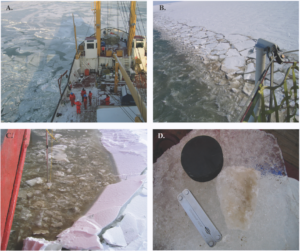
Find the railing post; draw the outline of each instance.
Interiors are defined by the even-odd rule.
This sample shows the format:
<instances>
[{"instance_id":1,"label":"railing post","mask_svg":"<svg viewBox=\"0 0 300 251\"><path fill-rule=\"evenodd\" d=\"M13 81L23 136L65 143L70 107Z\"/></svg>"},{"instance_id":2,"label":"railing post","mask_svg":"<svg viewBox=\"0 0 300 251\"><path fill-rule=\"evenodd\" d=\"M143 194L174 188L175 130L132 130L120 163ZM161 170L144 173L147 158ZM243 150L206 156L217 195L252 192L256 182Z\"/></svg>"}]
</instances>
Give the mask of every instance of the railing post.
<instances>
[{"instance_id":1,"label":"railing post","mask_svg":"<svg viewBox=\"0 0 300 251\"><path fill-rule=\"evenodd\" d=\"M255 85L257 84L260 78L260 77L265 69L266 55L265 49L258 44L260 43L257 43L255 47L256 49L256 64L255 81ZM254 114L256 114L260 107L260 98L253 109ZM249 118L248 122L254 122L255 120L255 118L251 115Z\"/></svg>"},{"instance_id":2,"label":"railing post","mask_svg":"<svg viewBox=\"0 0 300 251\"><path fill-rule=\"evenodd\" d=\"M274 62L272 62L270 68L271 72L270 70L270 87L273 87L274 71ZM272 90L270 90L270 95L269 110L271 110L273 106L273 99L274 91ZM273 114L269 114L268 116L268 120L266 121L270 122L271 120L271 115ZM271 60L273 61L274 58L272 56Z\"/></svg>"},{"instance_id":3,"label":"railing post","mask_svg":"<svg viewBox=\"0 0 300 251\"><path fill-rule=\"evenodd\" d=\"M265 69L266 56L266 52L265 52L264 48L263 48L256 46L256 64L255 81L255 85L258 82L261 75Z\"/></svg>"}]
</instances>

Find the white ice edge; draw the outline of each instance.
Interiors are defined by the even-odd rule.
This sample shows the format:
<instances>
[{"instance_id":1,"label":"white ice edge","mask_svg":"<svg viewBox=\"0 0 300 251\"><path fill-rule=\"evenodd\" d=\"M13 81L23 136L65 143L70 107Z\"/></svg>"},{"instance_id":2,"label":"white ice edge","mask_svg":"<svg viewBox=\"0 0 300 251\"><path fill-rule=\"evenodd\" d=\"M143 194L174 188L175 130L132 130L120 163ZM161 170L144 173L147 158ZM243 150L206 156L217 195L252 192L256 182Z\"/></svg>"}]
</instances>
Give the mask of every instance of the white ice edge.
<instances>
[{"instance_id":1,"label":"white ice edge","mask_svg":"<svg viewBox=\"0 0 300 251\"><path fill-rule=\"evenodd\" d=\"M138 167L139 173L135 174L134 176L115 184L108 185L100 195L92 207L88 210L86 214L78 219L73 225L73 226L65 230L58 235L58 240L51 242L46 241L45 245L40 249L36 249L36 243L40 243L41 239L29 237L24 240L23 247L27 247L28 250L43 250L50 244L58 244L65 248L72 249L80 248L81 249L92 249L96 248L94 244L96 243L97 248L101 249L106 248L111 248L110 246L102 245L98 236L103 231L116 224L116 220L120 217L134 197L138 196L141 192L145 183L147 180L145 175L141 175L148 168L142 168ZM121 194L121 197L128 197L121 207L118 203L108 207L119 211L115 216L113 211L111 215L110 223L102 225L98 221L98 225L94 220L90 220L89 217L92 216L92 218L99 213L103 212L107 212L108 208L106 207L105 202L108 204L111 203L107 200L101 201L101 199L107 197L112 187L117 187L117 194ZM73 232L85 234L89 240L91 238L93 238L93 244L84 246L84 244L80 247L75 244L72 246L72 240L76 240L76 236L72 236ZM129 140L134 134L128 130L107 130L106 133L113 133L118 134L117 139L120 135L121 137L128 136L127 140ZM127 187L131 184L130 190L134 189L134 192L127 191L125 195L123 184L128 183ZM119 151L110 151L115 159L115 154L125 155L126 153ZM95 206L100 200L101 202L102 210L100 209L95 212ZM147 146L144 144L139 142L136 144L147 152ZM30 241L34 241L37 242L30 247L25 245ZM145 157L139 155L134 155L130 158L138 158ZM91 234L92 229L88 227L93 226L95 232ZM134 146L131 141L127 148ZM75 228L77 223L80 226L82 229ZM142 137L142 134L134 136ZM112 149L110 146L108 150L108 151ZM86 223L85 226L80 225ZM123 142L126 143L126 138ZM85 243L89 244L88 240ZM86 228L84 232L84 227Z\"/></svg>"}]
</instances>

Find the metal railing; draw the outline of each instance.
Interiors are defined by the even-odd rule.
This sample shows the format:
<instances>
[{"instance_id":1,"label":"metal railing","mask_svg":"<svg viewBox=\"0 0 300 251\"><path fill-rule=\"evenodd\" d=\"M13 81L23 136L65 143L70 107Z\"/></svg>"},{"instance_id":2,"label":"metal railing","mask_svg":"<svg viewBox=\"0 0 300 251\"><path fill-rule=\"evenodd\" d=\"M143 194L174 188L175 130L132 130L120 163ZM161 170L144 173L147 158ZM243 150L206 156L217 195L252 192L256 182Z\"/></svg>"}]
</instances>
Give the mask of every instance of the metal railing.
<instances>
[{"instance_id":1,"label":"metal railing","mask_svg":"<svg viewBox=\"0 0 300 251\"><path fill-rule=\"evenodd\" d=\"M272 121L281 122L289 122L292 118L294 122L298 122L296 118L296 114L299 107L297 90L299 89L299 84L296 79L295 69L299 71L298 62L293 62L285 61L283 53L279 52L279 47L275 44L259 38L256 45L256 59L255 82L255 86L247 101L248 106L244 107L238 119L241 122L270 122L272 114L275 114L275 119ZM273 87L274 71L274 62L281 64L283 63L287 64L291 63L293 65L287 69L284 80L279 84ZM284 88L284 97L279 105L276 99L275 90L282 87ZM265 98L264 91L265 89L270 90L269 110L265 104ZM289 90L287 83L287 79L291 70L292 70L292 75L293 85ZM264 80L270 68L270 86L264 86ZM279 111L284 108L286 108L286 115L284 119L279 120ZM269 59L269 63L265 68L266 55ZM292 107L290 103L291 99L295 103ZM299 51L297 50L285 52L285 54L292 52Z\"/></svg>"}]
</instances>

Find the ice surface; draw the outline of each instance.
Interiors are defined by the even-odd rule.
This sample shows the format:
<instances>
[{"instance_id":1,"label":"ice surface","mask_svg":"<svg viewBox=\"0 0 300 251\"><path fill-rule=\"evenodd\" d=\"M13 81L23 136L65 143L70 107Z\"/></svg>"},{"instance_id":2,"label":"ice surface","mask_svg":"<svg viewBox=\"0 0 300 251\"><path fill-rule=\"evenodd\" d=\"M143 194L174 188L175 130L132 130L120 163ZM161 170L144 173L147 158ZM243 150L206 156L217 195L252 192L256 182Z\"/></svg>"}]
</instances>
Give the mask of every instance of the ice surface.
<instances>
[{"instance_id":1,"label":"ice surface","mask_svg":"<svg viewBox=\"0 0 300 251\"><path fill-rule=\"evenodd\" d=\"M254 84L249 83L245 83L245 84L242 90L243 92L244 93L248 96L250 96L254 88Z\"/></svg>"},{"instance_id":2,"label":"ice surface","mask_svg":"<svg viewBox=\"0 0 300 251\"><path fill-rule=\"evenodd\" d=\"M261 38L275 42L287 50L299 48L299 23L297 22L299 14L299 7L296 3L290 2L274 2L270 3L262 2L221 2L217 5L212 2L177 2L164 5L168 11L159 11L159 8L155 6L154 11L154 22L157 17L162 17L170 22L174 21L187 25L196 27L200 25L208 30L216 32L225 36L231 43L248 40L251 37L256 39ZM269 8L272 13L277 13L274 16L266 15L264 10ZM282 36L278 30L284 30L286 35ZM281 23L277 22L278 18L285 21ZM254 12L257 18L252 17ZM217 17L212 19L211 15ZM284 23L289 23L288 27Z\"/></svg>"},{"instance_id":3,"label":"ice surface","mask_svg":"<svg viewBox=\"0 0 300 251\"><path fill-rule=\"evenodd\" d=\"M250 227L251 220L255 210L258 194L260 173L254 169L251 169L240 166L232 166L224 170L217 178L217 191L219 198L223 214L228 228L233 229L248 230Z\"/></svg>"},{"instance_id":4,"label":"ice surface","mask_svg":"<svg viewBox=\"0 0 300 251\"><path fill-rule=\"evenodd\" d=\"M58 243L54 241L48 241L42 238L43 239L39 239L31 237L27 237L24 241L23 250L61 250L62 248L62 246Z\"/></svg>"},{"instance_id":5,"label":"ice surface","mask_svg":"<svg viewBox=\"0 0 300 251\"><path fill-rule=\"evenodd\" d=\"M26 183L31 186L34 186L36 184L42 184L44 182L43 178L39 177L29 180L27 180Z\"/></svg>"},{"instance_id":6,"label":"ice surface","mask_svg":"<svg viewBox=\"0 0 300 251\"><path fill-rule=\"evenodd\" d=\"M94 249L92 248L103 249L104 247L100 242L98 235L102 230L117 219L122 209L127 206L124 212L125 216L120 223L120 227L122 228L127 244L133 243L136 246L142 247L146 239L145 232L141 226L146 223L145 217L146 207L146 197L143 193L144 188L137 194L137 192L143 184L146 176L141 174L146 168L147 145L141 142L140 138L145 139L146 131L142 130L134 134L127 130L101 130L102 136L101 140L105 147L112 155L116 163L119 175L122 181L116 184L108 185L91 208L87 211L85 215L75 222L73 226L65 230L58 235L58 240L67 248ZM137 226L136 219L138 219L140 229ZM111 238L117 238L114 234ZM126 205L132 199L128 206ZM135 211L131 208L134 207ZM139 234L142 236L140 239Z\"/></svg>"},{"instance_id":7,"label":"ice surface","mask_svg":"<svg viewBox=\"0 0 300 251\"><path fill-rule=\"evenodd\" d=\"M254 73L246 74L244 74L244 79L246 80L253 81L254 83L255 79L255 72ZM255 71L255 68L254 64L252 63L248 64L247 65L245 71L246 73L249 72Z\"/></svg>"},{"instance_id":8,"label":"ice surface","mask_svg":"<svg viewBox=\"0 0 300 251\"><path fill-rule=\"evenodd\" d=\"M137 225L136 218L135 216L129 213L126 213L120 224L120 226L124 234L127 244L130 244L133 240L137 239L138 235L138 229Z\"/></svg>"},{"instance_id":9,"label":"ice surface","mask_svg":"<svg viewBox=\"0 0 300 251\"><path fill-rule=\"evenodd\" d=\"M52 173L50 158L48 167L50 172L49 179L51 179L52 185L49 191L46 186L47 178L47 168L45 156L46 147L45 142L46 130L32 130L31 137L31 143L27 151L17 205L14 217L12 228L15 232L10 237L8 249L22 249L22 240L29 236L38 237L38 235L31 235L39 230L48 230L50 234L46 234L39 236L49 240L55 240L57 235L62 231L72 225L94 202L104 188L109 184L115 183L119 181L111 155L107 151L102 144L100 140L100 132L91 130L56 130L55 135L56 133L64 135L52 143L55 145L67 146L63 151L64 147L57 147L67 155L69 162L52 161ZM40 176L44 180L42 184L36 184L32 187L25 182L31 180ZM49 152L51 152L51 143L49 139ZM54 175L64 173L64 176ZM96 165L91 164L90 162L96 163Z\"/></svg>"},{"instance_id":10,"label":"ice surface","mask_svg":"<svg viewBox=\"0 0 300 251\"><path fill-rule=\"evenodd\" d=\"M2 61L1 68L1 120L7 122L45 122L50 121L55 110L60 97L57 79L67 70L69 71L75 52L75 44L73 26L72 13L74 13L78 45L88 36L94 33L93 13L90 2L76 2L76 4L65 2L41 2L37 3L33 2L1 2L1 32L2 36L1 45L1 57ZM122 18L116 19L117 2L108 4L105 1L102 6L102 27L118 27L120 29L127 30L124 26L128 22L123 22ZM137 2L137 8L138 12L137 19L137 33L143 35L147 35L147 25L142 26L142 20L145 24L146 18L146 2ZM126 16L128 15L128 2L124 6L123 10ZM63 77L62 86L62 90L66 85L67 79ZM5 11L8 4L14 11ZM110 8L110 12L105 11L107 7ZM108 13L110 17L108 20Z\"/></svg>"},{"instance_id":11,"label":"ice surface","mask_svg":"<svg viewBox=\"0 0 300 251\"><path fill-rule=\"evenodd\" d=\"M104 240L109 244L113 244L112 245L124 247L127 246L126 240L125 240L123 232L121 228L122 227L115 227L108 229L103 235Z\"/></svg>"},{"instance_id":12,"label":"ice surface","mask_svg":"<svg viewBox=\"0 0 300 251\"><path fill-rule=\"evenodd\" d=\"M215 121L220 115L235 121L242 110L237 107L248 93L246 90L233 97L230 90L232 87L242 89L247 81L254 81L254 74L245 75L245 79L236 79L233 87L231 82L226 84L227 79L231 80L233 76L228 75L240 70L245 72L248 65L253 63L255 67L256 52L253 48L258 38L262 38L275 43L281 48L288 50L299 47L299 25L297 21L299 16L299 6L291 2L285 4L273 1L270 6L262 2L241 2L237 3L223 2L217 5L209 2L179 2L166 4L167 11L159 11L158 5L154 7L154 30L160 32L160 39L168 40L179 56L184 55L188 58L184 63L196 68L201 76L195 79L200 79L199 85L219 85L214 94L203 92L202 96L198 95L198 100L189 102L189 98L178 98L174 101L166 94L159 88L163 82L167 82L167 89L177 85L176 69L172 69L171 61L174 57L167 55L162 61L160 55L156 55L156 50L159 46L154 47L154 60L159 60L160 67L154 68L154 78L159 84L154 86L154 99L157 105L154 112L156 121L175 121L170 107L174 107L174 113L180 114L176 121ZM203 110L198 111L207 120L196 119L197 115L191 115L191 104L201 102ZM269 8L289 24L287 29L282 23L277 22L274 16L268 18L263 11L264 8ZM192 71L180 81L188 82L191 75L196 75ZM295 53L287 55L291 61L299 59ZM282 36L278 30L288 30L288 36ZM202 102L205 99L212 100L216 97L213 107L209 102ZM221 70L227 74L221 74L218 65L222 61ZM253 13L257 13L257 18L253 19ZM159 73L162 67L165 75ZM180 94L188 91L187 90L180 90ZM163 47L158 53L164 53ZM212 12L216 18L211 19ZM169 111L169 114L164 114L164 111ZM181 65L176 60L177 66ZM196 95L197 91L191 90ZM218 121L224 121L220 117ZM279 112L284 114L283 109Z\"/></svg>"},{"instance_id":13,"label":"ice surface","mask_svg":"<svg viewBox=\"0 0 300 251\"><path fill-rule=\"evenodd\" d=\"M229 49L226 54L226 56L230 57L235 56L240 56L239 52L235 49Z\"/></svg>"},{"instance_id":14,"label":"ice surface","mask_svg":"<svg viewBox=\"0 0 300 251\"><path fill-rule=\"evenodd\" d=\"M193 130L176 145L169 149L158 159L153 168L153 248L166 250L177 249L192 250L209 248L187 215L178 202L177 195L186 188L190 190L208 216L222 235L222 240L212 249L221 250L239 250L244 249L248 250L285 249L299 249L299 200L298 196L299 182L287 177L281 151L275 138L271 135L261 131L251 130ZM182 169L180 158L182 149L189 140L200 135L207 135L216 139L221 145L224 159L223 168L220 175L232 166L243 166L250 170L254 169L260 172L261 176L258 183L259 189L256 206L251 222L249 230L228 229L221 207L217 191L217 178L211 181L202 183L191 180Z\"/></svg>"},{"instance_id":15,"label":"ice surface","mask_svg":"<svg viewBox=\"0 0 300 251\"><path fill-rule=\"evenodd\" d=\"M145 144L141 143L139 139L140 137L131 133L126 130L101 130L102 134L102 142L105 147L108 151L112 153L118 169L121 178L126 178L135 175L140 175L147 165L146 161L147 152L147 148Z\"/></svg>"},{"instance_id":16,"label":"ice surface","mask_svg":"<svg viewBox=\"0 0 300 251\"><path fill-rule=\"evenodd\" d=\"M245 63L245 61L244 57L240 56L233 56L231 57L227 57L223 60L222 65L222 71L223 71L227 73L233 73L241 69L238 67L243 67Z\"/></svg>"},{"instance_id":17,"label":"ice surface","mask_svg":"<svg viewBox=\"0 0 300 251\"><path fill-rule=\"evenodd\" d=\"M99 197L92 207L88 211L85 216L81 217L72 227L65 230L58 235L58 240L62 243L63 247L70 249L104 249L97 235L101 232L101 230L116 219L122 207L132 196L139 188L142 184L141 180L145 178L144 176L139 176L128 180L107 186L103 193Z\"/></svg>"},{"instance_id":18,"label":"ice surface","mask_svg":"<svg viewBox=\"0 0 300 251\"><path fill-rule=\"evenodd\" d=\"M233 43L233 44L238 51L242 51L249 48L253 48L255 46L255 42L252 40L246 40L246 41L235 43Z\"/></svg>"}]
</instances>

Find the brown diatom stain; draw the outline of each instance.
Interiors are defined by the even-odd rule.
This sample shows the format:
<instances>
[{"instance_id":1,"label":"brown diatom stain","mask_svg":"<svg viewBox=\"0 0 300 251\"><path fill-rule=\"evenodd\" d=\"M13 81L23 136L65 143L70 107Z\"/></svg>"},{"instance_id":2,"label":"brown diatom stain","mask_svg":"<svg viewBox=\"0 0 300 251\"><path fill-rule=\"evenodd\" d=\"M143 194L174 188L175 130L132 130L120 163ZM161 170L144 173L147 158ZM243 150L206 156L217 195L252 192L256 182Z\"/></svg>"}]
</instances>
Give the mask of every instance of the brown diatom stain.
<instances>
[{"instance_id":1,"label":"brown diatom stain","mask_svg":"<svg viewBox=\"0 0 300 251\"><path fill-rule=\"evenodd\" d=\"M250 222L255 210L256 203L258 194L259 186L260 173L253 169L240 166L233 166L224 169L219 175L217 179L217 190L221 206L222 211L228 228L233 229L247 230L250 226Z\"/></svg>"}]
</instances>

